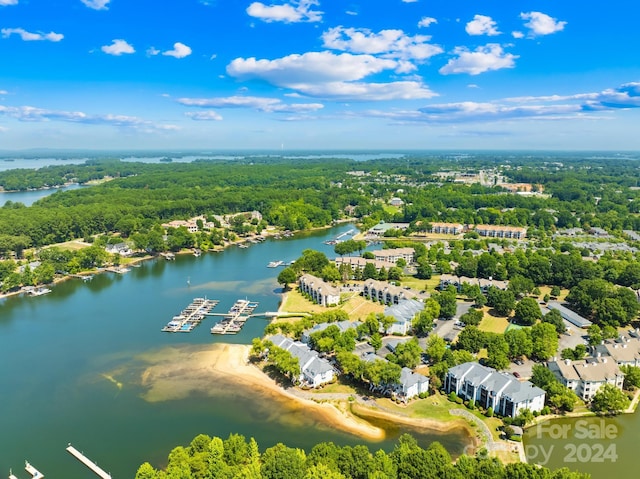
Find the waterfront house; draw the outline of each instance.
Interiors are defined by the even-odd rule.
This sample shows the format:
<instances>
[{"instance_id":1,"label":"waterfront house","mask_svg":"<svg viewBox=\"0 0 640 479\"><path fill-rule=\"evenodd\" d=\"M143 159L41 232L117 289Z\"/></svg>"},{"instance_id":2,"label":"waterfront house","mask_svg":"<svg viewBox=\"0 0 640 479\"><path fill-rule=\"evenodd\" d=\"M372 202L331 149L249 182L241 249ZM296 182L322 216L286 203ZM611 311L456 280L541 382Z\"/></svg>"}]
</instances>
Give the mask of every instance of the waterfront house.
<instances>
[{"instance_id":1,"label":"waterfront house","mask_svg":"<svg viewBox=\"0 0 640 479\"><path fill-rule=\"evenodd\" d=\"M107 244L105 248L106 252L112 254L117 254L125 257L133 255L133 252L126 243L122 242L117 244Z\"/></svg>"},{"instance_id":2,"label":"waterfront house","mask_svg":"<svg viewBox=\"0 0 640 479\"><path fill-rule=\"evenodd\" d=\"M265 338L275 345L287 351L298 360L300 368L300 376L296 379L301 385L315 388L333 380L335 376L335 370L327 360L320 358L317 352L312 350L305 344L279 334Z\"/></svg>"},{"instance_id":3,"label":"waterfront house","mask_svg":"<svg viewBox=\"0 0 640 479\"><path fill-rule=\"evenodd\" d=\"M605 357L596 357L573 361L567 359L559 361L552 361L548 363L548 367L563 384L574 391L582 400L589 401L604 384L610 384L621 390L623 386L624 376L619 367L613 359Z\"/></svg>"},{"instance_id":4,"label":"waterfront house","mask_svg":"<svg viewBox=\"0 0 640 479\"><path fill-rule=\"evenodd\" d=\"M421 374L416 373L408 368L402 367L400 379L393 389L393 391L398 398L406 401L407 400L424 393L428 393L429 383L429 378Z\"/></svg>"},{"instance_id":5,"label":"waterfront house","mask_svg":"<svg viewBox=\"0 0 640 479\"><path fill-rule=\"evenodd\" d=\"M387 231L392 230L396 230L405 231L409 227L409 223L389 223L381 222L368 230L366 235L370 237L383 237Z\"/></svg>"},{"instance_id":6,"label":"waterfront house","mask_svg":"<svg viewBox=\"0 0 640 479\"><path fill-rule=\"evenodd\" d=\"M184 227L191 233L195 233L198 231L198 227L196 221L192 220L187 221L181 220L175 220L167 223L162 224L162 227L166 229L171 228L175 228Z\"/></svg>"},{"instance_id":7,"label":"waterfront house","mask_svg":"<svg viewBox=\"0 0 640 479\"><path fill-rule=\"evenodd\" d=\"M338 269L343 265L347 265L351 267L352 271L363 271L367 263L372 263L375 267L378 272L383 268L388 269L396 265L394 263L390 263L385 261L381 261L373 259L369 259L361 257L342 256L336 258L335 261L336 266Z\"/></svg>"},{"instance_id":8,"label":"waterfront house","mask_svg":"<svg viewBox=\"0 0 640 479\"><path fill-rule=\"evenodd\" d=\"M529 381L520 381L511 374L504 372L499 372L492 368L484 366L474 362L468 362L449 369L445 378L445 389L447 393L453 392L464 399L472 400L482 408L492 408L495 413L503 416L516 417L522 409L528 409L532 412L539 411L544 407L545 391L535 386Z\"/></svg>"},{"instance_id":9,"label":"waterfront house","mask_svg":"<svg viewBox=\"0 0 640 479\"><path fill-rule=\"evenodd\" d=\"M329 306L338 305L340 301L340 290L337 288L319 278L309 274L303 274L299 280L299 287L302 292L310 295L314 301L323 306Z\"/></svg>"}]
</instances>

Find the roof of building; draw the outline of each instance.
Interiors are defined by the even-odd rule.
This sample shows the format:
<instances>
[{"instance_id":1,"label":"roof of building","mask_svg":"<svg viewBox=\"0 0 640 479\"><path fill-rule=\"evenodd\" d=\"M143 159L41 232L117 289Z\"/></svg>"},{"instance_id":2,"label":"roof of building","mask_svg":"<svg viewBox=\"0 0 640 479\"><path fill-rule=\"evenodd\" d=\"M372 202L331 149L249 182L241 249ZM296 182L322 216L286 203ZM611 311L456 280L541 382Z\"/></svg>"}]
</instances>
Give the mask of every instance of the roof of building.
<instances>
[{"instance_id":1,"label":"roof of building","mask_svg":"<svg viewBox=\"0 0 640 479\"><path fill-rule=\"evenodd\" d=\"M280 334L276 334L267 338L277 346L288 351L293 356L297 358L300 366L301 372L312 377L325 373L333 369L329 362L319 357L317 353L304 344L293 340Z\"/></svg>"},{"instance_id":2,"label":"roof of building","mask_svg":"<svg viewBox=\"0 0 640 479\"><path fill-rule=\"evenodd\" d=\"M399 302L398 304L386 307L383 314L395 317L397 322L411 322L415 316L417 314L424 309L424 303L420 301L412 299L407 299Z\"/></svg>"},{"instance_id":3,"label":"roof of building","mask_svg":"<svg viewBox=\"0 0 640 479\"><path fill-rule=\"evenodd\" d=\"M401 255L414 255L415 251L414 248L405 247L407 248L396 248L377 250L371 252L377 257L391 257Z\"/></svg>"},{"instance_id":4,"label":"roof of building","mask_svg":"<svg viewBox=\"0 0 640 479\"><path fill-rule=\"evenodd\" d=\"M340 296L340 290L336 287L315 276L308 274L304 274L300 277L300 281L313 286L316 290L320 289L328 295L336 296Z\"/></svg>"},{"instance_id":5,"label":"roof of building","mask_svg":"<svg viewBox=\"0 0 640 479\"><path fill-rule=\"evenodd\" d=\"M305 332L306 335L308 335L325 330L329 327L333 325L337 327L340 331L342 333L350 329L354 329L358 327L361 323L360 321L356 321L344 320L346 321L332 322L327 322L318 324L313 327Z\"/></svg>"},{"instance_id":6,"label":"roof of building","mask_svg":"<svg viewBox=\"0 0 640 479\"><path fill-rule=\"evenodd\" d=\"M403 386L403 388L407 389L415 385L420 383L429 382L429 378L421 374L415 372L408 368L403 367L401 371L400 379L399 383Z\"/></svg>"},{"instance_id":7,"label":"roof of building","mask_svg":"<svg viewBox=\"0 0 640 479\"><path fill-rule=\"evenodd\" d=\"M615 361L602 357L597 358L590 358L575 361L567 360L549 362L548 366L551 371L559 373L565 380L597 382L603 382L623 375Z\"/></svg>"},{"instance_id":8,"label":"roof of building","mask_svg":"<svg viewBox=\"0 0 640 479\"><path fill-rule=\"evenodd\" d=\"M607 340L595 347L596 352L601 354L610 356L616 363L633 362L640 360L640 339L636 337L622 337L616 340Z\"/></svg>"},{"instance_id":9,"label":"roof of building","mask_svg":"<svg viewBox=\"0 0 640 479\"><path fill-rule=\"evenodd\" d=\"M579 327L583 328L587 328L592 325L592 322L583 317L559 303L555 301L550 301L547 305L548 309L554 309L558 310L562 317L573 324Z\"/></svg>"}]
</instances>

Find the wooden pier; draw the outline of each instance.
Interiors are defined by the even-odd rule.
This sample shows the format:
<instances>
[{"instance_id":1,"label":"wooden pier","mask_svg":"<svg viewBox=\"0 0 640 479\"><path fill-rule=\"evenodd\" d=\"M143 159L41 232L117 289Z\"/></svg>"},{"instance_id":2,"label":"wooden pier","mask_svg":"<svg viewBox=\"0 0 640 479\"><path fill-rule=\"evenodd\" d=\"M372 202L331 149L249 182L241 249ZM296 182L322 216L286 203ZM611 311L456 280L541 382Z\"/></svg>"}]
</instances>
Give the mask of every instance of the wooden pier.
<instances>
[{"instance_id":1,"label":"wooden pier","mask_svg":"<svg viewBox=\"0 0 640 479\"><path fill-rule=\"evenodd\" d=\"M210 300L206 298L196 298L178 315L173 317L172 320L161 330L167 332L190 332L202 321L219 302L218 300Z\"/></svg>"},{"instance_id":2,"label":"wooden pier","mask_svg":"<svg viewBox=\"0 0 640 479\"><path fill-rule=\"evenodd\" d=\"M211 334L236 334L241 330L243 325L249 318L259 303L246 300L239 299L224 317L225 318L211 328Z\"/></svg>"},{"instance_id":3,"label":"wooden pier","mask_svg":"<svg viewBox=\"0 0 640 479\"><path fill-rule=\"evenodd\" d=\"M70 444L69 444L66 450L88 468L95 474L102 479L112 479L111 475L100 468L100 467L85 456L79 451Z\"/></svg>"},{"instance_id":4,"label":"wooden pier","mask_svg":"<svg viewBox=\"0 0 640 479\"><path fill-rule=\"evenodd\" d=\"M32 477L32 479L39 479L44 478L44 475L29 463L29 462L25 461L25 469Z\"/></svg>"}]
</instances>

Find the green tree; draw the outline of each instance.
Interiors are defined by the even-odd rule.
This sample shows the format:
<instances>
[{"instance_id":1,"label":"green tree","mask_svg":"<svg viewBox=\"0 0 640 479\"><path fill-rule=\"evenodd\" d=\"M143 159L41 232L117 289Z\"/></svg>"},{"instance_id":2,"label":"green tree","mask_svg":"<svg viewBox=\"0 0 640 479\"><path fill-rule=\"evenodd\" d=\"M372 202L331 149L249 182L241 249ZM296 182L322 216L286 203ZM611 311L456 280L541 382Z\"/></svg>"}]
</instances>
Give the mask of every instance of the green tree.
<instances>
[{"instance_id":1,"label":"green tree","mask_svg":"<svg viewBox=\"0 0 640 479\"><path fill-rule=\"evenodd\" d=\"M611 384L603 384L598 390L593 397L591 403L591 409L596 412L611 414L617 414L629 407L630 401L626 394Z\"/></svg>"},{"instance_id":2,"label":"green tree","mask_svg":"<svg viewBox=\"0 0 640 479\"><path fill-rule=\"evenodd\" d=\"M437 363L441 361L447 349L447 345L444 339L433 333L427 340L426 349L426 353L432 363Z\"/></svg>"},{"instance_id":3,"label":"green tree","mask_svg":"<svg viewBox=\"0 0 640 479\"><path fill-rule=\"evenodd\" d=\"M487 304L492 307L493 307L497 314L501 316L509 316L515 307L515 295L510 291L501 290L495 287L490 287L487 296Z\"/></svg>"},{"instance_id":4,"label":"green tree","mask_svg":"<svg viewBox=\"0 0 640 479\"><path fill-rule=\"evenodd\" d=\"M541 310L536 300L529 297L525 297L517 303L515 308L514 319L517 323L530 326L534 324L542 318Z\"/></svg>"},{"instance_id":5,"label":"green tree","mask_svg":"<svg viewBox=\"0 0 640 479\"><path fill-rule=\"evenodd\" d=\"M619 367L624 374L624 389L629 390L640 387L640 367L637 367L629 365L624 365Z\"/></svg>"},{"instance_id":6,"label":"green tree","mask_svg":"<svg viewBox=\"0 0 640 479\"><path fill-rule=\"evenodd\" d=\"M290 286L288 285L297 282L297 275L294 269L290 267L286 267L280 271L277 278L277 282L282 285L287 289Z\"/></svg>"},{"instance_id":7,"label":"green tree","mask_svg":"<svg viewBox=\"0 0 640 479\"><path fill-rule=\"evenodd\" d=\"M439 303L440 307L440 318L449 319L455 316L457 308L456 294L455 291L449 290L445 290L433 296L435 300Z\"/></svg>"},{"instance_id":8,"label":"green tree","mask_svg":"<svg viewBox=\"0 0 640 479\"><path fill-rule=\"evenodd\" d=\"M516 328L507 330L504 334L504 338L509 348L509 357L515 359L524 356L530 357L534 346L533 345L530 332L526 329L514 329Z\"/></svg>"},{"instance_id":9,"label":"green tree","mask_svg":"<svg viewBox=\"0 0 640 479\"><path fill-rule=\"evenodd\" d=\"M550 323L538 323L531 328L531 337L533 345L532 352L532 356L540 360L546 360L555 354L558 349L558 338L556 330Z\"/></svg>"},{"instance_id":10,"label":"green tree","mask_svg":"<svg viewBox=\"0 0 640 479\"><path fill-rule=\"evenodd\" d=\"M567 329L563 318L559 311L556 309L551 309L548 313L543 316L542 321L546 323L552 324L556 330L557 333L560 334L564 333Z\"/></svg>"},{"instance_id":11,"label":"green tree","mask_svg":"<svg viewBox=\"0 0 640 479\"><path fill-rule=\"evenodd\" d=\"M458 339L455 346L460 349L465 350L471 353L478 353L486 344L486 334L474 326L466 326L458 336Z\"/></svg>"}]
</instances>

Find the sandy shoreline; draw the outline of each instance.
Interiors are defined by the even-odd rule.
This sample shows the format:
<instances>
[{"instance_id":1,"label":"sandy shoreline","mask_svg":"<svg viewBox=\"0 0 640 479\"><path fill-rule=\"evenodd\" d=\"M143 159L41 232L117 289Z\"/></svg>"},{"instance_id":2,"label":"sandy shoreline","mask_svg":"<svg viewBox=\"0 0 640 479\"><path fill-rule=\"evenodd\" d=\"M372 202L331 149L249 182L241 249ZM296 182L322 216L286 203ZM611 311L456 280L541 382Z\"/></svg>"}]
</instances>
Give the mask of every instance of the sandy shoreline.
<instances>
[{"instance_id":1,"label":"sandy shoreline","mask_svg":"<svg viewBox=\"0 0 640 479\"><path fill-rule=\"evenodd\" d=\"M211 346L164 348L142 356L141 360L147 364L141 375L141 383L145 391L143 398L150 402L182 399L195 392L212 396L224 394L222 384L229 386L228 390L238 394L240 388L248 395L260 394L283 404L287 410L300 413L304 421L318 424L331 429L337 429L371 441L382 441L387 437L385 430L367 421L368 417L430 431L445 432L469 428L464 420L454 419L445 422L427 419L418 419L397 415L344 400L322 400L322 394L315 400L302 397L284 388L248 361L251 346L245 345L217 344Z\"/></svg>"}]
</instances>

